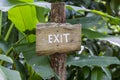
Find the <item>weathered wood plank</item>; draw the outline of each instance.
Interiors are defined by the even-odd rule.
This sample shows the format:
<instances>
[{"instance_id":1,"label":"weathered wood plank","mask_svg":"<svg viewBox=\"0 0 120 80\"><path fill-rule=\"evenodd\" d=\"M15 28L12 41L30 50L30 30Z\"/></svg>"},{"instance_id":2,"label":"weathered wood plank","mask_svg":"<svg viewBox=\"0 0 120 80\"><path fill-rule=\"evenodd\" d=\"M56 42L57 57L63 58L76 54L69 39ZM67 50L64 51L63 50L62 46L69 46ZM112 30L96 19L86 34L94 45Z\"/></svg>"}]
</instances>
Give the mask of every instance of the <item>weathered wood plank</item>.
<instances>
[{"instance_id":1,"label":"weathered wood plank","mask_svg":"<svg viewBox=\"0 0 120 80\"><path fill-rule=\"evenodd\" d=\"M55 72L60 78L60 80L66 80L66 56L67 56L64 52L63 54L59 53L55 53L55 54L50 55L50 60L51 66ZM61 23L65 23L66 19L66 12L64 11L66 11L65 7L65 3L61 2L57 3L52 3L51 6L51 14L50 18L51 22ZM50 79L53 80L57 80L54 78Z\"/></svg>"},{"instance_id":2,"label":"weathered wood plank","mask_svg":"<svg viewBox=\"0 0 120 80\"><path fill-rule=\"evenodd\" d=\"M60 23L47 23L43 24L39 24L37 25L36 36L37 34L36 41L36 50L38 55L50 55L56 53L67 53L71 51L75 51L80 50L81 42L81 28L80 24L70 25L72 24Z\"/></svg>"},{"instance_id":3,"label":"weathered wood plank","mask_svg":"<svg viewBox=\"0 0 120 80\"><path fill-rule=\"evenodd\" d=\"M53 54L51 55L50 56L50 60L51 66L57 75L59 76L60 80L66 80L66 66L65 68L66 64L66 52L61 50L57 51L54 51L55 49L53 51L52 47L50 52L49 50L46 51L45 49L42 53L40 50L40 53L38 48L37 51L39 54L40 55ZM52 22L61 23L65 23L66 20L65 3L61 2L57 2L59 3L52 3L51 6L50 21ZM57 34L52 34L52 37L51 34L49 35L50 37L49 43L52 43L50 47L54 46L52 45L54 41L54 45L57 45L59 46L55 47L59 49L56 50L61 49L59 48L57 47L62 45L55 42L58 42L58 40L53 41L54 38L55 40L55 36L53 39L53 35L54 35L58 36L62 34L62 37L64 37L65 39L61 38L63 39L61 39L60 39L61 37L59 38L60 40L64 39L62 40L64 41L60 41L63 43L63 42L65 43L66 42L68 43L69 41L66 40L66 37L67 37L68 40L70 40L69 36L70 37L71 36L67 33L61 33L58 31L56 32L60 34L59 35ZM71 30L72 32L71 28L73 27L69 28L67 26L66 32ZM38 23L38 26L46 26L47 25L41 24L39 25ZM41 28L38 30L35 31L41 32L41 29L42 28L38 27ZM36 45L38 44L37 42L41 43L39 42L41 41L36 41ZM56 80L54 77L50 80ZM55 25L52 24L48 24L53 26ZM45 29L47 28L42 27ZM54 30L55 32L57 31L55 30ZM45 41L48 42L48 41L49 40ZM59 29L58 27L57 30ZM40 33L35 33L38 34ZM72 35L75 36L77 35ZM62 30L61 28L60 30ZM38 40L37 38L36 40ZM47 42L46 44L48 44ZM39 48L41 48L40 46ZM52 39L52 42L51 41ZM68 46L69 48L69 45ZM59 52L60 51L62 52Z\"/></svg>"}]
</instances>

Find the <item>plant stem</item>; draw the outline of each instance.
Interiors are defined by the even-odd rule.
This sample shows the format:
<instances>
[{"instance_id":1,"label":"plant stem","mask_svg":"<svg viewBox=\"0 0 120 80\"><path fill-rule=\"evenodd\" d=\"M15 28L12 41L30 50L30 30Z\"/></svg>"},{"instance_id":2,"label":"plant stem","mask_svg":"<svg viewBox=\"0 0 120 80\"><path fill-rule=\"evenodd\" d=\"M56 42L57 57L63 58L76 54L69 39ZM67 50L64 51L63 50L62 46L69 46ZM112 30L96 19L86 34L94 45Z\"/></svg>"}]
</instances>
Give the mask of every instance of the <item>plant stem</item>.
<instances>
[{"instance_id":1,"label":"plant stem","mask_svg":"<svg viewBox=\"0 0 120 80\"><path fill-rule=\"evenodd\" d=\"M67 57L66 53L54 53L56 54L50 55L50 60L51 66L57 75L59 76L60 80L66 80L66 66L65 68L66 62L66 55ZM65 23L66 19L66 18L65 14L66 16L65 12L65 3L61 2L62 3L52 3L51 6L51 18L50 16L51 22L64 23ZM54 78L50 79L53 80L57 80Z\"/></svg>"},{"instance_id":2,"label":"plant stem","mask_svg":"<svg viewBox=\"0 0 120 80\"><path fill-rule=\"evenodd\" d=\"M6 56L9 56L11 52L13 49L13 47L12 47L6 52Z\"/></svg>"},{"instance_id":3,"label":"plant stem","mask_svg":"<svg viewBox=\"0 0 120 80\"><path fill-rule=\"evenodd\" d=\"M8 51L6 52L6 56L9 56L14 49L14 47L10 47ZM25 36L21 39L17 41L14 45L18 44L19 43L27 37L29 36L27 35ZM0 65L4 65L4 62L6 61L2 61L1 60Z\"/></svg>"},{"instance_id":4,"label":"plant stem","mask_svg":"<svg viewBox=\"0 0 120 80\"><path fill-rule=\"evenodd\" d=\"M10 27L4 39L6 41L7 41L13 28L14 24L12 23L10 26Z\"/></svg>"},{"instance_id":5,"label":"plant stem","mask_svg":"<svg viewBox=\"0 0 120 80\"><path fill-rule=\"evenodd\" d=\"M25 36L16 42L15 45L19 43L23 40L29 36L27 35L25 35Z\"/></svg>"},{"instance_id":6,"label":"plant stem","mask_svg":"<svg viewBox=\"0 0 120 80\"><path fill-rule=\"evenodd\" d=\"M2 11L0 11L0 36L2 36L1 32L2 30L1 31L2 27Z\"/></svg>"},{"instance_id":7,"label":"plant stem","mask_svg":"<svg viewBox=\"0 0 120 80\"><path fill-rule=\"evenodd\" d=\"M6 56L9 56L11 52L14 48L13 47L9 47L11 48L6 52ZM19 43L27 37L29 35L24 36L22 39L21 39L17 41L14 45L18 44Z\"/></svg>"}]
</instances>

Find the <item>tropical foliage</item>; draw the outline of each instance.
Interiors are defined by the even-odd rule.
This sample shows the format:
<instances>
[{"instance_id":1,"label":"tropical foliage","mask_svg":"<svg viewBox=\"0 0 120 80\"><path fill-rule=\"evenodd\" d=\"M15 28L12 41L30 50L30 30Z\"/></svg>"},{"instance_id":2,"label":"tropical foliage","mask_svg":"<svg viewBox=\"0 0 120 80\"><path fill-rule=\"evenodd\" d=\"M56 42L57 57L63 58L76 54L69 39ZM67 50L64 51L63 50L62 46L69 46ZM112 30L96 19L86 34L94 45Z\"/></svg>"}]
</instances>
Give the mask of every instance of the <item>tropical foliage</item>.
<instances>
[{"instance_id":1,"label":"tropical foliage","mask_svg":"<svg viewBox=\"0 0 120 80\"><path fill-rule=\"evenodd\" d=\"M71 53L67 55L67 65L66 63L67 70L66 74L67 78L67 80L119 80L120 78L120 24L120 20L119 18L120 14L119 9L120 1L116 0L65 0L66 6L66 22L73 24L82 24L82 40L81 51L75 52L71 52ZM35 42L36 36L35 31L37 22L38 23L43 23L49 22L51 5L51 2L59 2L55 0L1 0L0 3L0 65L0 80L48 80L53 77L56 77L56 80L60 78L55 73L50 66L49 56L37 56L35 52Z\"/></svg>"}]
</instances>

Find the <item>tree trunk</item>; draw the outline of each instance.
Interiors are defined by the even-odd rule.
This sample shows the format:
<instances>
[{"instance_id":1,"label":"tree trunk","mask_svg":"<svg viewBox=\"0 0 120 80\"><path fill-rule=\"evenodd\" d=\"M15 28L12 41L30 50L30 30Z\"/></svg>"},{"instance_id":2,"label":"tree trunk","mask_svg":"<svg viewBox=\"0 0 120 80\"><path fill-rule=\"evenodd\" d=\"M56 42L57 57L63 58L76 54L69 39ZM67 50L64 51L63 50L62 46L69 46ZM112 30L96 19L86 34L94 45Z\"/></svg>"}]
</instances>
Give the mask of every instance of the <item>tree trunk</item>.
<instances>
[{"instance_id":1,"label":"tree trunk","mask_svg":"<svg viewBox=\"0 0 120 80\"><path fill-rule=\"evenodd\" d=\"M65 66L66 62L66 53L56 53L52 55L50 55L51 62L51 66L56 73L60 78L60 80L66 80L66 70ZM61 23L65 23L66 18L65 9L65 3L52 3L51 6L51 19L50 17L51 21L52 22ZM50 79L53 80L55 80L55 78Z\"/></svg>"}]
</instances>

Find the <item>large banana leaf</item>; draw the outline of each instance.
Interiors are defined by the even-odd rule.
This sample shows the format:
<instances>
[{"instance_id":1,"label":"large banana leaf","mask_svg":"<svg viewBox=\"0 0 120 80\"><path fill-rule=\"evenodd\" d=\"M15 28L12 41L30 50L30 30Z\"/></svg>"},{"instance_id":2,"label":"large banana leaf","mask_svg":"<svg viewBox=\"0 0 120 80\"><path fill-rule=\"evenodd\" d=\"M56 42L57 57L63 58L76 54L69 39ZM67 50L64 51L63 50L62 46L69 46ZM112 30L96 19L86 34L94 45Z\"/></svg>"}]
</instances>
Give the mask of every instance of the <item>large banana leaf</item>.
<instances>
[{"instance_id":1,"label":"large banana leaf","mask_svg":"<svg viewBox=\"0 0 120 80\"><path fill-rule=\"evenodd\" d=\"M35 43L30 44L28 43L26 44L22 44L14 46L17 52L20 52L18 53L22 52L25 58L25 59L27 62L32 68L36 73L44 79L48 79L54 76L54 73L51 67L50 68L49 57L47 56L37 56L36 52L35 51Z\"/></svg>"},{"instance_id":2,"label":"large banana leaf","mask_svg":"<svg viewBox=\"0 0 120 80\"><path fill-rule=\"evenodd\" d=\"M100 66L107 67L112 64L119 64L120 66L120 62L116 57L112 57L100 56L96 56L92 57L87 57L81 58L77 60L74 58L69 58L67 62L67 65L73 65L81 67L88 66L92 67L93 66Z\"/></svg>"},{"instance_id":3,"label":"large banana leaf","mask_svg":"<svg viewBox=\"0 0 120 80\"><path fill-rule=\"evenodd\" d=\"M0 80L21 80L21 79L20 75L18 71L11 70L4 67L0 66Z\"/></svg>"}]
</instances>

